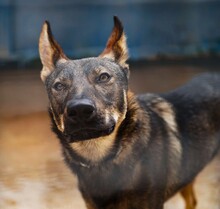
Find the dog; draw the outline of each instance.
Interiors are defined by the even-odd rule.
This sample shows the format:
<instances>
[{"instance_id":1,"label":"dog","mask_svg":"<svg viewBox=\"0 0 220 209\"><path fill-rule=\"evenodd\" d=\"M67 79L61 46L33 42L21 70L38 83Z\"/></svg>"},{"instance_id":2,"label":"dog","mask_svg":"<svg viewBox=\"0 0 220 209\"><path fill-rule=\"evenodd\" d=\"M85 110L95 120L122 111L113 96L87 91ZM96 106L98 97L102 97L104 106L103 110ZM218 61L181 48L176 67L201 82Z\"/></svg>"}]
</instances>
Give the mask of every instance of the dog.
<instances>
[{"instance_id":1,"label":"dog","mask_svg":"<svg viewBox=\"0 0 220 209\"><path fill-rule=\"evenodd\" d=\"M180 191L186 201L186 209L195 209L196 200L193 190L193 182L198 173L208 164L219 150L220 144L220 76L206 74L195 78L184 86L170 92L161 94L152 94L134 95L128 86L129 72L129 67L127 63L128 53L126 38L121 21L115 15L113 30L102 53L97 57L93 57L75 60L68 59L59 45L53 37L49 23L46 21L43 26L39 41L39 51L42 64L41 78L45 85L49 100L49 112L52 123L52 128L59 138L64 158L67 165L78 178L79 187L88 209L162 209L165 201Z\"/></svg>"}]
</instances>

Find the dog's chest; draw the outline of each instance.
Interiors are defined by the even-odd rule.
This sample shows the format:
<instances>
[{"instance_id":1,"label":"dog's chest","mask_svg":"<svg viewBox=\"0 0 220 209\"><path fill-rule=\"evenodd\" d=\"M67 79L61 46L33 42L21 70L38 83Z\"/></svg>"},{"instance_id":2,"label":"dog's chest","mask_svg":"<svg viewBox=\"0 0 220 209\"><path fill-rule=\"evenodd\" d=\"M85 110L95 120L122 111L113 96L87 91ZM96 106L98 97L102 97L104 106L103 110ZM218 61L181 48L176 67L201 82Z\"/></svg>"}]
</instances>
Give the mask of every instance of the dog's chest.
<instances>
[{"instance_id":1,"label":"dog's chest","mask_svg":"<svg viewBox=\"0 0 220 209\"><path fill-rule=\"evenodd\" d=\"M111 196L118 193L125 191L132 190L138 186L139 182L143 175L143 171L141 171L141 166L138 162L136 165L130 166L129 163L120 166L116 165L112 162L108 162L101 165L92 167L81 167L77 170L77 174L79 179L79 185L81 190L84 190L92 196Z\"/></svg>"}]
</instances>

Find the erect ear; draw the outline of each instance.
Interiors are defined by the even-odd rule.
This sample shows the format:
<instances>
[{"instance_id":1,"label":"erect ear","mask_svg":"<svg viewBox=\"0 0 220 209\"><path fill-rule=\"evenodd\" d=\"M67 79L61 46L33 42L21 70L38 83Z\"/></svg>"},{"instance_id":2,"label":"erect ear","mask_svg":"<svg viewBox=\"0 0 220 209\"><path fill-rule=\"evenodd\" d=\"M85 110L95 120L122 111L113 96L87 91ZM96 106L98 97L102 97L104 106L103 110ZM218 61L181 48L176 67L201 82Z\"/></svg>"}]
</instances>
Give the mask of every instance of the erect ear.
<instances>
[{"instance_id":1,"label":"erect ear","mask_svg":"<svg viewBox=\"0 0 220 209\"><path fill-rule=\"evenodd\" d=\"M43 67L41 73L41 77L42 81L45 81L47 76L54 70L55 66L55 64L59 61L64 62L68 59L59 45L55 40L53 37L51 30L50 25L48 21L45 21L45 23L43 25L39 40L39 52L41 61L43 65Z\"/></svg>"},{"instance_id":2,"label":"erect ear","mask_svg":"<svg viewBox=\"0 0 220 209\"><path fill-rule=\"evenodd\" d=\"M126 38L121 21L119 20L117 16L114 16L114 26L111 34L106 45L106 47L99 57L104 57L112 59L123 67L126 67L127 69L128 65L126 63L126 62L128 58L128 51L127 47Z\"/></svg>"}]
</instances>

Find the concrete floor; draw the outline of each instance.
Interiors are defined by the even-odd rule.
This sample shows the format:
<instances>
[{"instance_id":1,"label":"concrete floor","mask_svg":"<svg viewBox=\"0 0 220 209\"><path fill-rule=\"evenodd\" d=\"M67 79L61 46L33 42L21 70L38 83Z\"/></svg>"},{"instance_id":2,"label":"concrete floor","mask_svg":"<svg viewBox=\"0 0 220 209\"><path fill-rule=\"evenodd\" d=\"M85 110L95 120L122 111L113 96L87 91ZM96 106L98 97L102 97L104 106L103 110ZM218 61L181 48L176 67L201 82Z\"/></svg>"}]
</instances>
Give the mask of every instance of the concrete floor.
<instances>
[{"instance_id":1,"label":"concrete floor","mask_svg":"<svg viewBox=\"0 0 220 209\"><path fill-rule=\"evenodd\" d=\"M0 72L0 133L0 209L7 209L86 209L80 194L77 189L77 180L70 172L63 163L58 141L50 130L50 124L48 116L46 112L47 106L47 97L45 93L44 87L39 78L39 71L31 70L14 70ZM211 70L216 70L219 66L197 67L189 65L147 65L143 64L132 66L131 81L131 88L136 92L163 92L174 88L184 83L193 76L204 71ZM197 209L220 209L220 153L201 173L196 180L195 188L198 201L198 205ZM166 209L184 209L184 203L178 194L166 204Z\"/></svg>"}]
</instances>

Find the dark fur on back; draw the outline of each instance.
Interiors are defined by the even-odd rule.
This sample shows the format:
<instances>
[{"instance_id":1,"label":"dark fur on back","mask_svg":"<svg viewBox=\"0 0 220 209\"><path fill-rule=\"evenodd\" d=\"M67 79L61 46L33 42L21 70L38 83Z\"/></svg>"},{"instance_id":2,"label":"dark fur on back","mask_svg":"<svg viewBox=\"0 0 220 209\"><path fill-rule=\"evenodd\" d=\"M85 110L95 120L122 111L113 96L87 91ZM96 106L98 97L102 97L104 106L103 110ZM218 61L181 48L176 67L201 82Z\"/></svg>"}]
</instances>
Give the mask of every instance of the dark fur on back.
<instances>
[{"instance_id":1,"label":"dark fur on back","mask_svg":"<svg viewBox=\"0 0 220 209\"><path fill-rule=\"evenodd\" d=\"M124 34L122 25L116 16L114 19L115 25L106 47L98 58L87 58L79 60L69 60L63 53L57 42L53 40L52 33L48 33L48 22L44 24L40 39L40 54L43 65L41 77L46 87L50 104L49 110L54 131L59 138L66 164L78 176L80 190L86 203L88 209L162 209L164 202L174 194L192 182L196 176L215 155L220 148L220 76L205 74L194 79L184 86L171 92L163 94L152 94L134 95L128 88L129 71L126 63L127 57L126 38Z\"/></svg>"},{"instance_id":2,"label":"dark fur on back","mask_svg":"<svg viewBox=\"0 0 220 209\"><path fill-rule=\"evenodd\" d=\"M220 144L220 74L204 74L195 78L190 82L184 86L167 94L161 95L163 97L172 104L175 110L176 118L177 123L181 134L181 143L184 150L182 158L182 167L184 168L181 173L183 179L187 181L193 177L196 173L196 171L201 169L215 155L219 148Z\"/></svg>"}]
</instances>

